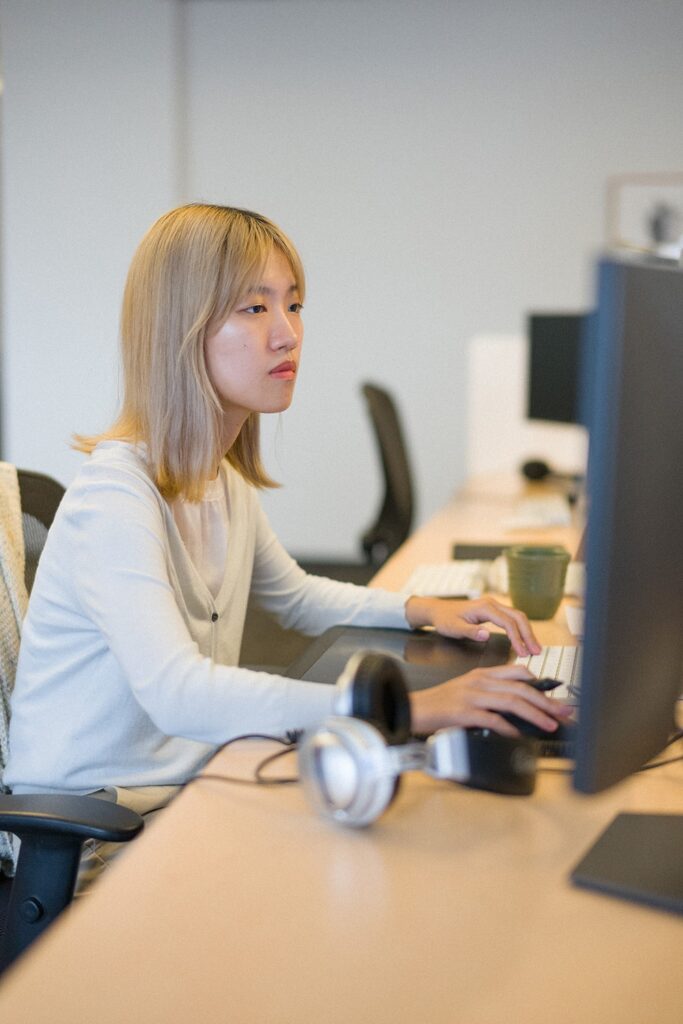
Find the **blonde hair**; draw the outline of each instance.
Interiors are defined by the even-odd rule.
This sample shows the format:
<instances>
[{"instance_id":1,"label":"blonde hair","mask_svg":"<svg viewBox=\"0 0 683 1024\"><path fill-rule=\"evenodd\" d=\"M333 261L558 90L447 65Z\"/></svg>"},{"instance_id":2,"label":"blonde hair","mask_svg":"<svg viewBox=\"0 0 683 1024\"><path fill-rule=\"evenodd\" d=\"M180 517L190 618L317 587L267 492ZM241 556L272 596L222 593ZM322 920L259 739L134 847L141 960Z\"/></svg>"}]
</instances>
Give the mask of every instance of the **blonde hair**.
<instances>
[{"instance_id":1,"label":"blonde hair","mask_svg":"<svg viewBox=\"0 0 683 1024\"><path fill-rule=\"evenodd\" d=\"M198 501L221 459L225 456L247 481L257 487L279 486L264 471L260 454L258 413L250 414L229 452L220 451L222 404L208 376L204 352L205 339L225 321L250 285L257 281L274 247L289 260L302 302L305 285L302 263L292 243L276 225L261 215L241 209L198 203L177 208L160 217L144 236L131 262L124 291L121 319L121 341L124 393L120 414L110 428L97 436L74 435L74 447L89 454L100 441L115 439L145 444L157 487L166 498L181 496Z\"/></svg>"}]
</instances>

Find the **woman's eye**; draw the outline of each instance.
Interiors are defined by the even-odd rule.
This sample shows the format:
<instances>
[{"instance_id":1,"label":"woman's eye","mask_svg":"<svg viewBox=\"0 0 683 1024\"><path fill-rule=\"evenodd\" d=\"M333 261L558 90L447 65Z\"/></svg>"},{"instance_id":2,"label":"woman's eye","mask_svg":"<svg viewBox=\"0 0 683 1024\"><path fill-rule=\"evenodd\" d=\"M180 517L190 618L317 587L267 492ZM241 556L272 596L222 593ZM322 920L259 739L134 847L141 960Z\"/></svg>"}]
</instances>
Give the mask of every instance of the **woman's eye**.
<instances>
[{"instance_id":1,"label":"woman's eye","mask_svg":"<svg viewBox=\"0 0 683 1024\"><path fill-rule=\"evenodd\" d=\"M242 311L252 313L261 313L265 311L266 307L262 304L254 304L254 305L247 307Z\"/></svg>"},{"instance_id":2,"label":"woman's eye","mask_svg":"<svg viewBox=\"0 0 683 1024\"><path fill-rule=\"evenodd\" d=\"M302 303L298 302L294 302L289 307L289 312L298 313L302 311L303 307Z\"/></svg>"}]
</instances>

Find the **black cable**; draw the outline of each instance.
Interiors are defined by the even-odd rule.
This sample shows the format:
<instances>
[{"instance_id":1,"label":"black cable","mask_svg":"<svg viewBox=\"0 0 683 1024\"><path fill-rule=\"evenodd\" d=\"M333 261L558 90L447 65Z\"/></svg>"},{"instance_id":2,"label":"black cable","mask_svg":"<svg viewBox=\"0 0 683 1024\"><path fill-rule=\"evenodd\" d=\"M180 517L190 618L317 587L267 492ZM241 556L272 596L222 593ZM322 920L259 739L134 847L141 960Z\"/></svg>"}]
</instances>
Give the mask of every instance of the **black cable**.
<instances>
[{"instance_id":1,"label":"black cable","mask_svg":"<svg viewBox=\"0 0 683 1024\"><path fill-rule=\"evenodd\" d=\"M640 768L639 771L645 771L661 767L681 761L683 761L683 755L678 755L678 756L649 764Z\"/></svg>"},{"instance_id":2,"label":"black cable","mask_svg":"<svg viewBox=\"0 0 683 1024\"><path fill-rule=\"evenodd\" d=\"M207 780L226 782L233 784L273 786L296 783L300 781L298 776L266 778L263 773L266 767L281 757L297 749L299 740L304 730L291 730L281 737L258 733L244 734L232 738L221 745L215 753L218 753L234 743L251 739L257 739L280 743L283 749L262 759L255 768L253 778L243 778L213 773L199 774L182 784L182 788L196 781ZM636 773L663 767L683 760L683 754L678 756L650 763L639 768ZM573 771L573 767L560 767L545 765L541 761L536 771L541 772L571 775ZM683 729L675 732L666 743L664 750L683 738Z\"/></svg>"},{"instance_id":3,"label":"black cable","mask_svg":"<svg viewBox=\"0 0 683 1024\"><path fill-rule=\"evenodd\" d=\"M262 760L255 770L255 780L257 784L268 785L278 785L296 783L300 781L299 776L285 777L274 777L268 778L263 776L263 770L271 763L297 749L297 744L295 743L282 750L278 751Z\"/></svg>"},{"instance_id":4,"label":"black cable","mask_svg":"<svg viewBox=\"0 0 683 1024\"><path fill-rule=\"evenodd\" d=\"M637 769L634 774L666 766L683 760L683 754L646 764ZM537 770L550 773L570 774L574 771L572 767L567 767L545 766L541 763ZM675 731L662 749L665 750L683 738L683 729Z\"/></svg>"},{"instance_id":5,"label":"black cable","mask_svg":"<svg viewBox=\"0 0 683 1024\"><path fill-rule=\"evenodd\" d=\"M228 782L233 784L254 785L280 785L299 781L298 777L274 778L263 778L262 773L263 769L271 762L297 748L299 739L302 734L303 730L292 730L286 732L284 737L257 733L243 734L230 739L217 748L213 756L219 753L231 745L241 741L253 739L266 740L284 745L284 749L262 759L256 767L253 778L244 778L214 773L206 773L198 774L180 785L182 789L195 782L205 780Z\"/></svg>"},{"instance_id":6,"label":"black cable","mask_svg":"<svg viewBox=\"0 0 683 1024\"><path fill-rule=\"evenodd\" d=\"M649 763L637 770L640 772L650 770L657 768L683 760L683 755L677 755L677 756ZM665 745L661 750L665 750L683 738L683 728L673 733Z\"/></svg>"}]
</instances>

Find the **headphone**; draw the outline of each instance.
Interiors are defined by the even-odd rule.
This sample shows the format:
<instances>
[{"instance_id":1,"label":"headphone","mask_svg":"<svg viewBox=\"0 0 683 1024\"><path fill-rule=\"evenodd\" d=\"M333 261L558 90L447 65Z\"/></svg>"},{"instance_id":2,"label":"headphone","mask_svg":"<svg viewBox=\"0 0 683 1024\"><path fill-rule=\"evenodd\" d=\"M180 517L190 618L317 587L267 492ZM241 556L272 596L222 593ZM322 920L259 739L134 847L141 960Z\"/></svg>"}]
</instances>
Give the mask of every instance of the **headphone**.
<instances>
[{"instance_id":1,"label":"headphone","mask_svg":"<svg viewBox=\"0 0 683 1024\"><path fill-rule=\"evenodd\" d=\"M431 776L498 793L528 795L534 790L539 742L529 737L506 738L482 729L446 728L438 731L423 741L410 736L410 703L401 667L394 658L370 651L359 651L350 658L337 682L332 714L315 730L305 733L298 750L299 775L312 805L322 814L341 824L362 827L373 823L396 798L403 771L420 770Z\"/></svg>"}]
</instances>

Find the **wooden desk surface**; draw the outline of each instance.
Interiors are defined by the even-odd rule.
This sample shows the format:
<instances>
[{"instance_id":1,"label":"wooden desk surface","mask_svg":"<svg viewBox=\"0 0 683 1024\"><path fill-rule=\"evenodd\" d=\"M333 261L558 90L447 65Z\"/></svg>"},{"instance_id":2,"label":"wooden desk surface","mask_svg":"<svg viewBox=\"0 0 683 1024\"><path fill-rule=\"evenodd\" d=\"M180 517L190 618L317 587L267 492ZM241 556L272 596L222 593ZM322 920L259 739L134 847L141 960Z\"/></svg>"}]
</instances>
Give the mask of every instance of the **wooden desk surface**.
<instances>
[{"instance_id":1,"label":"wooden desk surface","mask_svg":"<svg viewBox=\"0 0 683 1024\"><path fill-rule=\"evenodd\" d=\"M397 591L402 587L414 569L421 564L449 561L454 541L469 543L528 543L563 544L573 556L579 548L583 531L583 522L580 510L574 513L572 523L565 527L546 527L541 530L506 530L500 526L515 510L521 500L539 498L557 492L547 485L524 483L518 474L477 478L464 488L439 512L423 526L415 531L399 550L376 574L371 585ZM568 629L563 606L551 622L535 624L534 628L541 641L547 644L576 643ZM497 594L500 600L509 603L507 598Z\"/></svg>"},{"instance_id":2,"label":"wooden desk surface","mask_svg":"<svg viewBox=\"0 0 683 1024\"><path fill-rule=\"evenodd\" d=\"M410 773L391 809L369 830L346 830L315 816L298 785L258 788L205 779L192 784L124 854L94 891L70 909L0 985L0 1019L13 1024L97 1020L99 1024L182 1022L261 1024L424 1022L428 1024L680 1024L680 974L683 922L679 917L573 888L567 873L618 810L679 811L683 810L683 764L637 775L599 797L586 798L572 792L567 775L544 770L532 798L513 798L484 793ZM247 775L272 745L244 743L221 752L210 765L211 772ZM436 519L434 537L464 539L457 503ZM428 527L401 552L408 562L428 549ZM278 770L290 773L296 762L284 760ZM436 543L428 560L442 558ZM397 563L382 574L390 580Z\"/></svg>"},{"instance_id":3,"label":"wooden desk surface","mask_svg":"<svg viewBox=\"0 0 683 1024\"><path fill-rule=\"evenodd\" d=\"M439 512L423 526L415 531L394 556L382 567L373 580L373 585L399 590L416 566L423 563L446 561L450 560L453 541L491 543L531 543L564 544L573 555L576 551L580 541L582 525L580 512L575 513L575 521L568 527L548 527L541 530L506 530L500 524L514 512L520 500L539 498L555 492L548 486L524 483L518 475L477 478L464 488Z\"/></svg>"}]
</instances>

